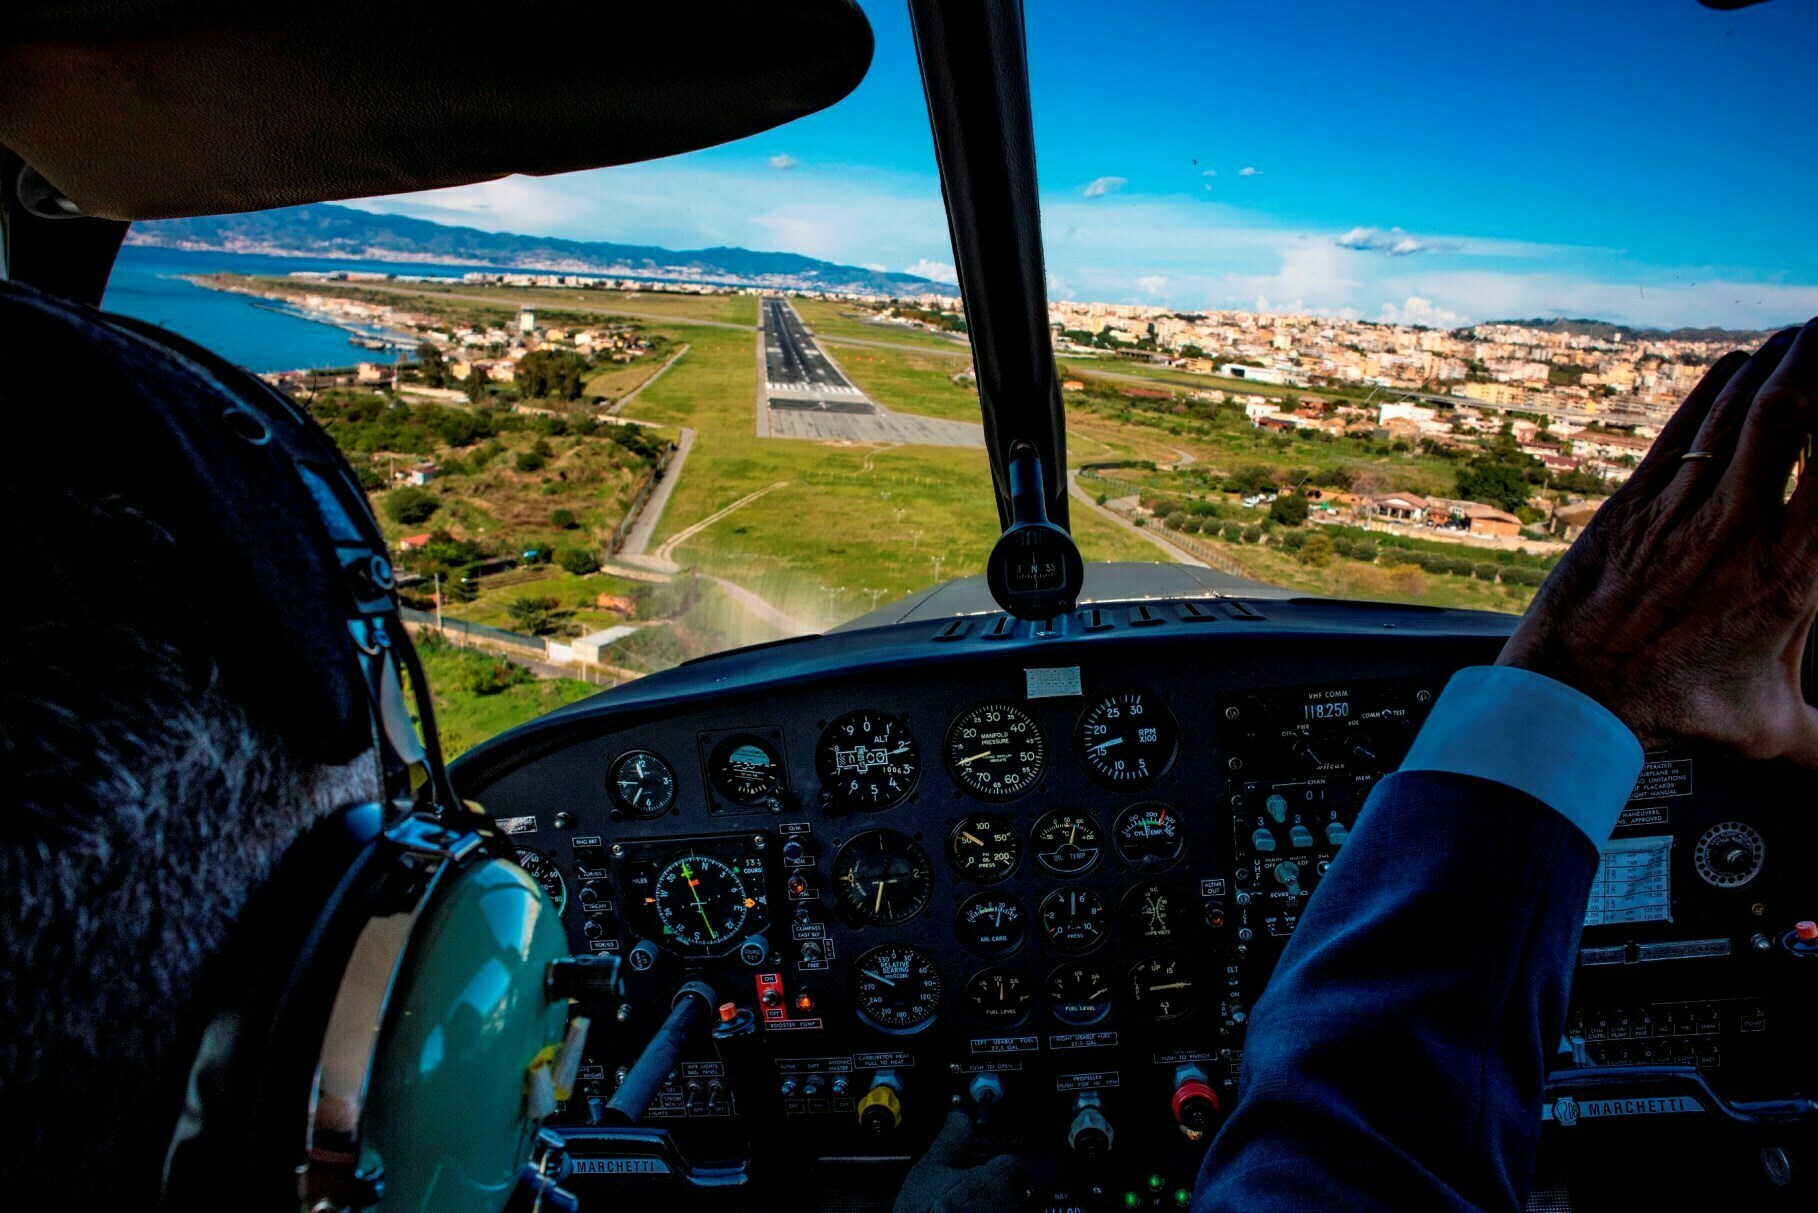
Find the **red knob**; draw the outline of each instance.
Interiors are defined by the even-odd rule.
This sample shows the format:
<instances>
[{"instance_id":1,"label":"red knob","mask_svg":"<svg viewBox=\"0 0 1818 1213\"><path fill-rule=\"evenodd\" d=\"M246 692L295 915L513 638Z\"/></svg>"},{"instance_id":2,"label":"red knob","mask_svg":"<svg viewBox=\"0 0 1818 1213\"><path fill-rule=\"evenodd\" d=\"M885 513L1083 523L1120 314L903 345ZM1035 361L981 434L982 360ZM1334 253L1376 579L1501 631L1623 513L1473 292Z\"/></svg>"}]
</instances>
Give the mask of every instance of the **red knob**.
<instances>
[{"instance_id":1,"label":"red knob","mask_svg":"<svg viewBox=\"0 0 1818 1213\"><path fill-rule=\"evenodd\" d=\"M1802 942L1809 942L1818 941L1818 922L1810 920L1805 920L1797 923L1794 930L1796 938Z\"/></svg>"},{"instance_id":2,"label":"red knob","mask_svg":"<svg viewBox=\"0 0 1818 1213\"><path fill-rule=\"evenodd\" d=\"M1171 1111L1178 1123L1197 1132L1203 1132L1219 1114L1220 1106L1217 1094L1207 1083L1196 1078L1189 1078L1176 1088L1171 1101Z\"/></svg>"}]
</instances>

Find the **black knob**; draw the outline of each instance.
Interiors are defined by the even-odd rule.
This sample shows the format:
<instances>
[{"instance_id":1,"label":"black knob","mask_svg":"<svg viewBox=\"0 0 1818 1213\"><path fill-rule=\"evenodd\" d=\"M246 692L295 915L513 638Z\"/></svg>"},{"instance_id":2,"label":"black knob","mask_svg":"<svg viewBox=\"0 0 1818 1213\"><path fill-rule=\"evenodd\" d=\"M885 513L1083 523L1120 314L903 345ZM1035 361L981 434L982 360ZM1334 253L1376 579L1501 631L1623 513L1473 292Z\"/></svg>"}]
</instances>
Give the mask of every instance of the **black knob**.
<instances>
[{"instance_id":1,"label":"black knob","mask_svg":"<svg viewBox=\"0 0 1818 1213\"><path fill-rule=\"evenodd\" d=\"M598 881L589 880L582 882L579 892L580 900L585 904L592 905L604 900L604 891Z\"/></svg>"},{"instance_id":2,"label":"black knob","mask_svg":"<svg viewBox=\"0 0 1818 1213\"><path fill-rule=\"evenodd\" d=\"M1753 855L1749 849L1740 845L1734 845L1725 848L1713 858L1715 867L1726 873L1739 874L1749 871L1753 864Z\"/></svg>"},{"instance_id":3,"label":"black knob","mask_svg":"<svg viewBox=\"0 0 1818 1213\"><path fill-rule=\"evenodd\" d=\"M583 933L589 939L600 939L604 934L604 927L598 918L587 918L583 924Z\"/></svg>"}]
</instances>

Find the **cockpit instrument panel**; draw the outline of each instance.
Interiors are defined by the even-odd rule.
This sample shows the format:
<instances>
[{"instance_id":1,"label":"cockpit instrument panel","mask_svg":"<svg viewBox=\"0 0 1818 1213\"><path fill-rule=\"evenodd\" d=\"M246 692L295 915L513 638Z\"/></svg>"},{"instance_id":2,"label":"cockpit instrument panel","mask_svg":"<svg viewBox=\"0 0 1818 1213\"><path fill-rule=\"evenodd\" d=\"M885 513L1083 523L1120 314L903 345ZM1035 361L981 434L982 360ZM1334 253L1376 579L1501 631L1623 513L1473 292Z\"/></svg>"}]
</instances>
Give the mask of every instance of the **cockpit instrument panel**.
<instances>
[{"instance_id":1,"label":"cockpit instrument panel","mask_svg":"<svg viewBox=\"0 0 1818 1213\"><path fill-rule=\"evenodd\" d=\"M698 979L759 1018L753 1062L705 1048L689 1056L655 1111L685 1154L717 1160L752 1148L806 1161L908 1159L926 1146L953 1100L997 1099L1055 1194L1089 1173L1108 1203L1189 1189L1210 1131L1235 1098L1249 1018L1308 903L1349 841L1372 789L1398 765L1453 669L1494 660L1509 621L1470 613L1290 603L1152 603L1033 624L983 619L889 628L716 658L632 683L626 707L605 696L463 762L464 790L513 827L528 869L559 901L577 950L624 955L628 994L593 1014L654 1029L681 982ZM1723 1100L1818 1094L1818 1060L1791 1040L1810 1017L1818 960L1796 924L1818 913L1792 859L1818 853L1818 815L1798 811L1818 787L1803 771L1667 750L1650 761L1604 855L1588 906L1562 1065L1596 1069L1684 1065ZM627 1054L602 1045L556 1124L596 1125ZM762 1099L713 1097L713 1084L751 1080ZM1113 1147L1094 1163L1075 1144L1107 1129Z\"/></svg>"}]
</instances>

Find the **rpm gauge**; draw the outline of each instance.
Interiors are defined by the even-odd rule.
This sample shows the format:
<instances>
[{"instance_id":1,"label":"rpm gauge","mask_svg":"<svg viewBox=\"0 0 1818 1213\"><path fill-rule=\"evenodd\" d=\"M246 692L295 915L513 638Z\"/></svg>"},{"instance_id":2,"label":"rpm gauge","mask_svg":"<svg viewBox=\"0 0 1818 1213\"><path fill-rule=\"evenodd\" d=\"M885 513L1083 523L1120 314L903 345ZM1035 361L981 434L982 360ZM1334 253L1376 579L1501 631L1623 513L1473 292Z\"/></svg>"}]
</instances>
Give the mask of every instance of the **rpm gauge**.
<instances>
[{"instance_id":1,"label":"rpm gauge","mask_svg":"<svg viewBox=\"0 0 1818 1213\"><path fill-rule=\"evenodd\" d=\"M897 804L913 790L920 768L919 746L901 719L882 712L863 710L848 713L833 721L822 733L816 752L816 765L824 789L833 802L845 808L882 809Z\"/></svg>"},{"instance_id":2,"label":"rpm gauge","mask_svg":"<svg viewBox=\"0 0 1818 1213\"><path fill-rule=\"evenodd\" d=\"M1156 872L1172 866L1180 858L1185 842L1185 828L1180 814L1161 802L1146 802L1130 806L1120 813L1114 825L1114 844L1120 856L1133 869L1140 872Z\"/></svg>"},{"instance_id":3,"label":"rpm gauge","mask_svg":"<svg viewBox=\"0 0 1818 1213\"><path fill-rule=\"evenodd\" d=\"M739 873L725 861L709 855L690 854L673 859L657 873L649 897L666 944L705 949L715 948L739 933L756 904Z\"/></svg>"},{"instance_id":4,"label":"rpm gauge","mask_svg":"<svg viewBox=\"0 0 1818 1213\"><path fill-rule=\"evenodd\" d=\"M908 1034L925 1028L936 1016L943 990L942 978L933 961L922 950L903 944L886 944L862 954L855 963L854 1002L860 1021L874 1028L891 1034Z\"/></svg>"},{"instance_id":5,"label":"rpm gauge","mask_svg":"<svg viewBox=\"0 0 1818 1213\"><path fill-rule=\"evenodd\" d=\"M537 882L554 904L559 914L565 911L568 896L566 882L561 872L548 857L533 849L519 847L516 851L516 858L520 867Z\"/></svg>"},{"instance_id":6,"label":"rpm gauge","mask_svg":"<svg viewBox=\"0 0 1818 1213\"><path fill-rule=\"evenodd\" d=\"M1172 767L1178 743L1178 729L1172 714L1155 698L1138 691L1108 695L1090 706L1077 723L1075 743L1081 761L1095 781L1114 788L1141 788L1156 782Z\"/></svg>"},{"instance_id":7,"label":"rpm gauge","mask_svg":"<svg viewBox=\"0 0 1818 1213\"><path fill-rule=\"evenodd\" d=\"M981 884L995 883L1008 877L1015 869L1020 853L1020 839L1014 826L1010 821L989 812L968 815L957 823L950 834L948 844L949 857L955 869L961 876Z\"/></svg>"},{"instance_id":8,"label":"rpm gauge","mask_svg":"<svg viewBox=\"0 0 1818 1213\"><path fill-rule=\"evenodd\" d=\"M736 734L720 740L709 757L709 778L714 788L729 800L743 806L755 806L777 801L784 787L783 760L776 748L767 740L751 734Z\"/></svg>"},{"instance_id":9,"label":"rpm gauge","mask_svg":"<svg viewBox=\"0 0 1818 1213\"><path fill-rule=\"evenodd\" d=\"M655 817L667 812L675 800L677 787L675 774L665 760L650 750L631 750L617 757L610 765L607 778L608 790L613 801L622 811L641 817Z\"/></svg>"},{"instance_id":10,"label":"rpm gauge","mask_svg":"<svg viewBox=\"0 0 1818 1213\"><path fill-rule=\"evenodd\" d=\"M836 853L832 869L833 881L841 907L862 922L884 925L900 924L920 913L927 905L932 887L932 864L926 852L912 838L895 830L870 830L853 837Z\"/></svg>"},{"instance_id":11,"label":"rpm gauge","mask_svg":"<svg viewBox=\"0 0 1818 1213\"><path fill-rule=\"evenodd\" d=\"M1035 822L1032 837L1034 856L1042 868L1058 876L1073 876L1085 873L1097 865L1103 850L1103 841L1097 824L1090 815L1082 811L1057 810L1044 815Z\"/></svg>"},{"instance_id":12,"label":"rpm gauge","mask_svg":"<svg viewBox=\"0 0 1818 1213\"><path fill-rule=\"evenodd\" d=\"M1046 745L1039 725L1025 710L1009 704L993 703L976 706L956 717L946 737L947 766L956 783L978 797L995 800L1008 800L1031 790L1041 778L1046 764Z\"/></svg>"}]
</instances>

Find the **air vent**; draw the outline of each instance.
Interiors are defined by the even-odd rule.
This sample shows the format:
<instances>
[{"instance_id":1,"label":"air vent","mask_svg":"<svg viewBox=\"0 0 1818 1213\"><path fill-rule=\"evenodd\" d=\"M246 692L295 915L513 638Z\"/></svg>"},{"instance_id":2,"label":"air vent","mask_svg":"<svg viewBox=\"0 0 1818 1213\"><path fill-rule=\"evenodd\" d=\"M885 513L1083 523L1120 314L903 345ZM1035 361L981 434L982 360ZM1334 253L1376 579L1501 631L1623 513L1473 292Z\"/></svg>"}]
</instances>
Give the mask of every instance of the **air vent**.
<instances>
[{"instance_id":1,"label":"air vent","mask_svg":"<svg viewBox=\"0 0 1818 1213\"><path fill-rule=\"evenodd\" d=\"M982 638L988 640L1006 639L1014 637L1016 630L1016 619L1006 614L996 616L991 626L987 629Z\"/></svg>"},{"instance_id":2,"label":"air vent","mask_svg":"<svg viewBox=\"0 0 1818 1213\"><path fill-rule=\"evenodd\" d=\"M1158 625L1167 622L1164 618L1146 605L1140 605L1131 610L1129 618L1130 625L1138 627Z\"/></svg>"},{"instance_id":3,"label":"air vent","mask_svg":"<svg viewBox=\"0 0 1818 1213\"><path fill-rule=\"evenodd\" d=\"M1265 617L1251 609L1245 601L1238 599L1223 600L1231 618L1238 621L1262 621Z\"/></svg>"},{"instance_id":4,"label":"air vent","mask_svg":"<svg viewBox=\"0 0 1818 1213\"><path fill-rule=\"evenodd\" d=\"M1083 613L1084 625L1084 630L1089 632L1109 629L1114 625L1106 619L1103 611L1097 608L1091 608Z\"/></svg>"},{"instance_id":5,"label":"air vent","mask_svg":"<svg viewBox=\"0 0 1818 1213\"><path fill-rule=\"evenodd\" d=\"M966 619L956 618L945 625L932 639L939 641L952 641L962 639L968 631Z\"/></svg>"},{"instance_id":6,"label":"air vent","mask_svg":"<svg viewBox=\"0 0 1818 1213\"><path fill-rule=\"evenodd\" d=\"M1179 613L1180 621L1186 623L1207 623L1214 622L1217 616L1210 611L1203 608L1195 602L1189 600L1180 604Z\"/></svg>"}]
</instances>

